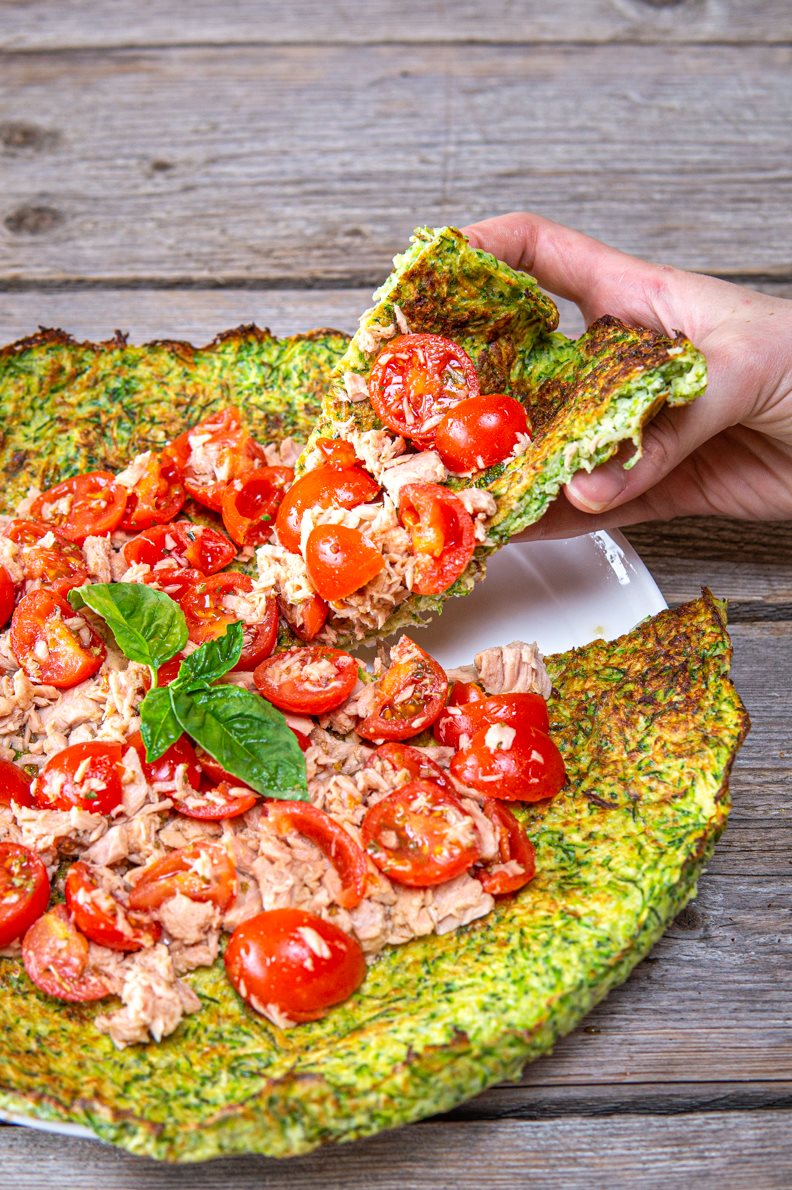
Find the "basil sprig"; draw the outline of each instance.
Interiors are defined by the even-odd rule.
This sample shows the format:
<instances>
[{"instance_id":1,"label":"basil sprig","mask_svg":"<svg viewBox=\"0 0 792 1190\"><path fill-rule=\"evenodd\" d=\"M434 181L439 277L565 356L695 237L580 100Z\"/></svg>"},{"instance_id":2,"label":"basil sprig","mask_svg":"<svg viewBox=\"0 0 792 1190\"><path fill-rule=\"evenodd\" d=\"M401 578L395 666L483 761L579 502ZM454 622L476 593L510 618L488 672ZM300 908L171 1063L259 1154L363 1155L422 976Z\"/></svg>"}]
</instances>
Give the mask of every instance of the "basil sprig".
<instances>
[{"instance_id":1,"label":"basil sprig","mask_svg":"<svg viewBox=\"0 0 792 1190\"><path fill-rule=\"evenodd\" d=\"M82 587L69 593L69 599L75 610L85 605L104 618L125 656L151 667L155 684L140 703L141 733L149 763L157 759L185 732L224 768L263 796L296 800L308 799L305 761L300 748L282 713L256 693L230 684L211 685L237 665L245 642L242 622L231 623L223 636L205 642L182 662L176 679L167 687L156 688L156 670L184 646L188 637L186 621L180 607L167 595L142 584L118 583Z\"/></svg>"}]
</instances>

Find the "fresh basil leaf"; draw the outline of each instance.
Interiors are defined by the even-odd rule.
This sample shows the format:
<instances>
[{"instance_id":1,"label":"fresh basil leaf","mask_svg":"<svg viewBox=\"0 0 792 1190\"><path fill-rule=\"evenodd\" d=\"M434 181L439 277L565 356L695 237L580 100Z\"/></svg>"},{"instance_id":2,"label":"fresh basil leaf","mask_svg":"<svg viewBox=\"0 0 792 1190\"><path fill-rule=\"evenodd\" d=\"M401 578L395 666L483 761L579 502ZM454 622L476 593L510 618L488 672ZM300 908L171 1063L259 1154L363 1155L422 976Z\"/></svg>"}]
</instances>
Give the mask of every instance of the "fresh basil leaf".
<instances>
[{"instance_id":1,"label":"fresh basil leaf","mask_svg":"<svg viewBox=\"0 0 792 1190\"><path fill-rule=\"evenodd\" d=\"M173 685L175 689L190 690L207 686L233 668L239 660L244 644L244 625L240 622L235 622L228 625L224 635L205 642L185 658L181 665L176 679Z\"/></svg>"},{"instance_id":2,"label":"fresh basil leaf","mask_svg":"<svg viewBox=\"0 0 792 1190\"><path fill-rule=\"evenodd\" d=\"M183 733L182 727L175 715L171 706L169 688L157 688L148 692L140 704L139 711L141 719L140 731L146 750L146 760L150 763L160 758L163 754Z\"/></svg>"},{"instance_id":3,"label":"fresh basil leaf","mask_svg":"<svg viewBox=\"0 0 792 1190\"><path fill-rule=\"evenodd\" d=\"M85 605L103 618L111 630L119 647L128 659L148 665L155 670L185 646L188 638L187 624L181 608L165 593L140 583L104 583L83 586L69 592L68 599L75 611Z\"/></svg>"},{"instance_id":4,"label":"fresh basil leaf","mask_svg":"<svg viewBox=\"0 0 792 1190\"><path fill-rule=\"evenodd\" d=\"M308 801L305 760L295 736L288 726L282 713L256 693L230 685L211 686L192 691L180 690L171 685L168 689L172 709L183 729L225 769L264 796Z\"/></svg>"}]
</instances>

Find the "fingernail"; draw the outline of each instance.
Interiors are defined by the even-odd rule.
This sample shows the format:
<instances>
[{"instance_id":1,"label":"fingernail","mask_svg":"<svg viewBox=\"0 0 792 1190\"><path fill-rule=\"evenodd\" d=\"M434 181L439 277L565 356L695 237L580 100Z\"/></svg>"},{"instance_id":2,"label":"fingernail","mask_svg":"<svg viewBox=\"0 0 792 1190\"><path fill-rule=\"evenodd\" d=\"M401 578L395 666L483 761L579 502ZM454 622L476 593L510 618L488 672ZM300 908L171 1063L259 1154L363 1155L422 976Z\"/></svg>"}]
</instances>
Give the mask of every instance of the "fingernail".
<instances>
[{"instance_id":1,"label":"fingernail","mask_svg":"<svg viewBox=\"0 0 792 1190\"><path fill-rule=\"evenodd\" d=\"M601 512L610 506L625 489L628 477L622 465L618 463L608 463L594 470L591 474L581 473L576 474L567 486L567 491L577 504L592 512Z\"/></svg>"}]
</instances>

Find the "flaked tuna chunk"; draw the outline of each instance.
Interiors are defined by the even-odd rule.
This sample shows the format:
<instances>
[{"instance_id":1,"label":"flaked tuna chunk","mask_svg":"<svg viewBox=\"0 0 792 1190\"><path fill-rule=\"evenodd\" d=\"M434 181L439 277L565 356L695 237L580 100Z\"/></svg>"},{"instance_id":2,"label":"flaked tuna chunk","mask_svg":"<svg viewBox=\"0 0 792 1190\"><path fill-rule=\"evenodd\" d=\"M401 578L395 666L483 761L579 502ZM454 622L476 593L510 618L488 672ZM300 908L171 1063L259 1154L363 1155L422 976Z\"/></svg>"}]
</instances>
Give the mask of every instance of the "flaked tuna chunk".
<instances>
[{"instance_id":1,"label":"flaked tuna chunk","mask_svg":"<svg viewBox=\"0 0 792 1190\"><path fill-rule=\"evenodd\" d=\"M449 474L439 454L434 449L412 454L405 454L390 462L383 471L380 482L397 504L401 488L406 484L427 482L443 483Z\"/></svg>"},{"instance_id":2,"label":"flaked tuna chunk","mask_svg":"<svg viewBox=\"0 0 792 1190\"><path fill-rule=\"evenodd\" d=\"M219 926L220 915L216 907L210 902L199 902L179 893L162 902L157 915L168 935L176 941L190 945L201 942Z\"/></svg>"},{"instance_id":3,"label":"flaked tuna chunk","mask_svg":"<svg viewBox=\"0 0 792 1190\"><path fill-rule=\"evenodd\" d=\"M465 872L454 879L429 890L431 896L427 909L435 924L436 934L443 935L487 914L494 906L494 898L484 891L480 882Z\"/></svg>"},{"instance_id":4,"label":"flaked tuna chunk","mask_svg":"<svg viewBox=\"0 0 792 1190\"><path fill-rule=\"evenodd\" d=\"M189 986L177 978L172 959L165 945L159 944L149 949L138 952L124 961L124 978L119 993L124 1007L116 1012L96 1017L95 1024L100 1031L108 1034L118 1049L131 1044L144 1043L151 1038L157 1041L172 1033L185 1015L199 1010L201 1005L198 997Z\"/></svg>"},{"instance_id":5,"label":"flaked tuna chunk","mask_svg":"<svg viewBox=\"0 0 792 1190\"><path fill-rule=\"evenodd\" d=\"M490 694L533 692L540 694L547 699L552 691L552 684L546 670L542 656L536 644L516 641L504 646L489 648L475 656L475 667L480 680Z\"/></svg>"}]
</instances>

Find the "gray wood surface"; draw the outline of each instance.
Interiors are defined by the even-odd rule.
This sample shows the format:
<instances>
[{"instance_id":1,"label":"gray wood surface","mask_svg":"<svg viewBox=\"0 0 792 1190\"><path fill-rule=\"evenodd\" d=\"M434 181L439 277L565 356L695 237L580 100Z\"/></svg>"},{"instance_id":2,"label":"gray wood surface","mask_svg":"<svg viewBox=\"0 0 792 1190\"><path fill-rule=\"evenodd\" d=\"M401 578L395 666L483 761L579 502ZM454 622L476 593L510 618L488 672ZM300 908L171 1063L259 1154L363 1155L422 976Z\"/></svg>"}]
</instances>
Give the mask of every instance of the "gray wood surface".
<instances>
[{"instance_id":1,"label":"gray wood surface","mask_svg":"<svg viewBox=\"0 0 792 1190\"><path fill-rule=\"evenodd\" d=\"M792 8L786 0L560 0L552 5L510 0L394 3L298 0L294 3L130 0L0 0L0 343L53 324L90 339L127 329L136 341L165 336L204 341L228 326L254 320L283 334L328 324L349 330L414 223L465 220L510 208L533 207L638 253L752 282L770 292L792 297ZM672 604L693 597L704 582L730 600L736 680L754 723L733 774L733 816L694 900L631 978L548 1056L527 1069L518 1083L493 1088L445 1117L393 1134L279 1165L253 1157L169 1170L89 1142L0 1126L0 1185L10 1190L237 1186L410 1187L562 1186L785 1187L792 1184L792 858L790 698L792 683L792 526L690 520L630 528L630 537ZM573 334L581 325L574 309L562 307L562 328Z\"/></svg>"}]
</instances>

